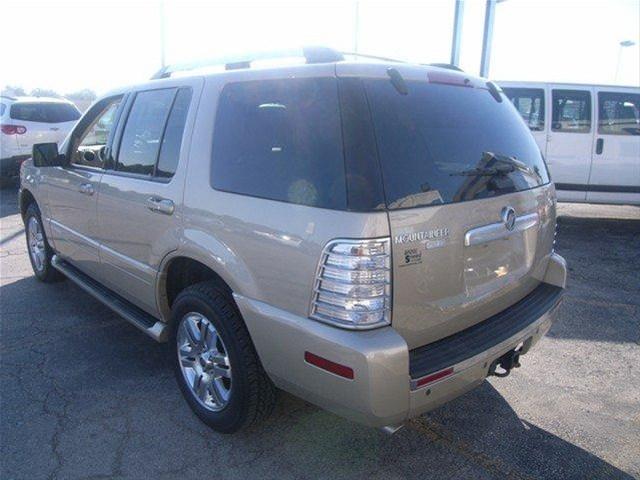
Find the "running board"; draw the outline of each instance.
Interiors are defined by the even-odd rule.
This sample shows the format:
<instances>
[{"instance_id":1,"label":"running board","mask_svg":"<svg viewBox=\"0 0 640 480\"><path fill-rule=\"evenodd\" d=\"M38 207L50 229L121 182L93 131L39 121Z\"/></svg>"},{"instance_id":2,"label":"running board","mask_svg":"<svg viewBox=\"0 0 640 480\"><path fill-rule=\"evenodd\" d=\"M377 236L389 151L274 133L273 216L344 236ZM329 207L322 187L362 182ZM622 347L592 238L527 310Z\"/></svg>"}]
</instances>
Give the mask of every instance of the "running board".
<instances>
[{"instance_id":1,"label":"running board","mask_svg":"<svg viewBox=\"0 0 640 480\"><path fill-rule=\"evenodd\" d=\"M51 261L52 266L62 273L85 291L117 313L136 327L157 341L162 342L166 341L168 333L167 325L141 309L95 280L90 277L57 255L54 255Z\"/></svg>"}]
</instances>

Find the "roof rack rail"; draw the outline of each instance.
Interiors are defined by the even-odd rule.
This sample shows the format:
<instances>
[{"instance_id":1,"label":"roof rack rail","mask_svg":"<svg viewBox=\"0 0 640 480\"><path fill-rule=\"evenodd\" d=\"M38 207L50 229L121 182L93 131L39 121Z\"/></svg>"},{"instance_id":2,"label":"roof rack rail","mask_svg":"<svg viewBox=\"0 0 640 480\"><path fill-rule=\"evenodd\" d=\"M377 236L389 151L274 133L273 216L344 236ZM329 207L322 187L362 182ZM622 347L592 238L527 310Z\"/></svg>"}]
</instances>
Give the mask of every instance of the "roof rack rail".
<instances>
[{"instance_id":1,"label":"roof rack rail","mask_svg":"<svg viewBox=\"0 0 640 480\"><path fill-rule=\"evenodd\" d=\"M431 63L427 66L432 66L456 71L463 72L463 70L459 67L455 65L446 63Z\"/></svg>"},{"instance_id":2,"label":"roof rack rail","mask_svg":"<svg viewBox=\"0 0 640 480\"><path fill-rule=\"evenodd\" d=\"M17 100L17 98L13 96L2 94L1 96L0 94L0 98L4 98L10 100Z\"/></svg>"},{"instance_id":3,"label":"roof rack rail","mask_svg":"<svg viewBox=\"0 0 640 480\"><path fill-rule=\"evenodd\" d=\"M367 59L371 59L383 61L387 62L406 63L408 63L406 61L384 57L365 54L354 52L340 52L344 55L359 57Z\"/></svg>"},{"instance_id":4,"label":"roof rack rail","mask_svg":"<svg viewBox=\"0 0 640 480\"><path fill-rule=\"evenodd\" d=\"M269 52L257 52L249 53L237 56L230 56L214 58L172 65L168 65L162 68L151 77L151 80L166 78L170 77L174 73L188 71L196 69L217 66L224 66L225 70L230 70L250 68L252 62L262 60L271 60L287 58L305 58L306 64L329 63L344 60L343 55L339 52L328 47L312 46L295 49L278 50Z\"/></svg>"}]
</instances>

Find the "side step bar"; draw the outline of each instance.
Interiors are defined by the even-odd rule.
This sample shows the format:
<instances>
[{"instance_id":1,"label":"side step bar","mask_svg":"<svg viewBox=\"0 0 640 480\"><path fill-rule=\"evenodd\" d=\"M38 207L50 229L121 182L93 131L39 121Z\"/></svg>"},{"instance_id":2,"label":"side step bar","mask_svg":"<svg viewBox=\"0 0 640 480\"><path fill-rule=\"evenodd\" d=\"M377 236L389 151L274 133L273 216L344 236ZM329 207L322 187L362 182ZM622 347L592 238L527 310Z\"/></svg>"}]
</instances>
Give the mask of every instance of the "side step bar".
<instances>
[{"instance_id":1,"label":"side step bar","mask_svg":"<svg viewBox=\"0 0 640 480\"><path fill-rule=\"evenodd\" d=\"M51 262L53 267L64 274L67 278L71 280L88 293L123 317L125 319L158 342L163 342L167 340L168 332L167 325L141 309L82 272L78 269L58 256L54 255Z\"/></svg>"}]
</instances>

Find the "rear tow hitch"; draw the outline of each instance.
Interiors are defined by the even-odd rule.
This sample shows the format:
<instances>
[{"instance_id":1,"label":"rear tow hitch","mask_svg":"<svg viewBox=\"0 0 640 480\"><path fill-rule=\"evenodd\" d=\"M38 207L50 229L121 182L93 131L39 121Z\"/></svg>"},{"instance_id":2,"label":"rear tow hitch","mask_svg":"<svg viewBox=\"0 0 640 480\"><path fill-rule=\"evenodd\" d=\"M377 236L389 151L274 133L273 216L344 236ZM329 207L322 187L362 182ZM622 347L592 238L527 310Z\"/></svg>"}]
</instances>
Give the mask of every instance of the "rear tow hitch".
<instances>
[{"instance_id":1,"label":"rear tow hitch","mask_svg":"<svg viewBox=\"0 0 640 480\"><path fill-rule=\"evenodd\" d=\"M492 362L489 368L488 376L507 377L513 368L519 368L520 366L519 360L521 352L519 349L513 349Z\"/></svg>"}]
</instances>

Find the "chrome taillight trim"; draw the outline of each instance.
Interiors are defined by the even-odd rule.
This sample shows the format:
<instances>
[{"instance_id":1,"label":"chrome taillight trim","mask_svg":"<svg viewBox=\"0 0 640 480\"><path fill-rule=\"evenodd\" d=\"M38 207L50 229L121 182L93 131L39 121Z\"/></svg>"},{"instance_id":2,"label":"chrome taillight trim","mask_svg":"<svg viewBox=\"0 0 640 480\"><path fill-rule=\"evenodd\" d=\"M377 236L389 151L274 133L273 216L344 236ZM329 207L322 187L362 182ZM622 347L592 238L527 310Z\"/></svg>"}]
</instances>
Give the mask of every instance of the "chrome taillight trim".
<instances>
[{"instance_id":1,"label":"chrome taillight trim","mask_svg":"<svg viewBox=\"0 0 640 480\"><path fill-rule=\"evenodd\" d=\"M391 243L389 237L368 239L336 239L329 242L325 246L318 264L310 303L309 318L338 327L353 330L368 330L390 325L391 321L391 273ZM343 314L355 318L360 315L364 317L381 315L381 320L370 323L357 323L342 319ZM354 268L339 266L340 261L327 262L332 256L343 258L363 258L362 262L350 262ZM358 300L362 300L361 305L374 308L370 310L357 309ZM356 305L340 307L340 303ZM372 275L367 275L367 272L376 272ZM376 259L371 262L366 261L372 258ZM329 316L333 312L336 317Z\"/></svg>"}]
</instances>

